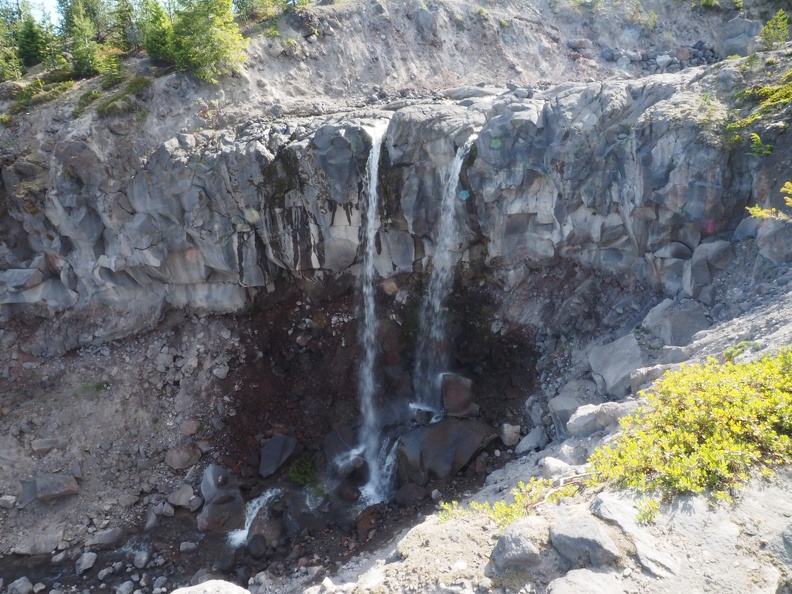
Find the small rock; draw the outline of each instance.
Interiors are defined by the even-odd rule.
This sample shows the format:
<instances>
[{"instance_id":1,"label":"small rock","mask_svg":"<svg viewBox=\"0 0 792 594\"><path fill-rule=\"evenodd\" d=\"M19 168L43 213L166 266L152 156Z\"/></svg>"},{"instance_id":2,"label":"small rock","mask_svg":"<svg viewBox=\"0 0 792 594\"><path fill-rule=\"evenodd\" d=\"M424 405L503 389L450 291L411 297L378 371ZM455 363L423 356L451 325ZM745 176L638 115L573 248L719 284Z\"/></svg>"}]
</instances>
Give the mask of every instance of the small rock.
<instances>
[{"instance_id":1,"label":"small rock","mask_svg":"<svg viewBox=\"0 0 792 594\"><path fill-rule=\"evenodd\" d=\"M501 430L500 437L505 446L510 447L516 446L520 442L521 438L520 432L522 428L518 425L512 425L504 422L501 426Z\"/></svg>"},{"instance_id":2,"label":"small rock","mask_svg":"<svg viewBox=\"0 0 792 594\"><path fill-rule=\"evenodd\" d=\"M148 563L150 558L150 552L146 549L135 552L133 560L133 564L135 568L140 569L144 569Z\"/></svg>"},{"instance_id":3,"label":"small rock","mask_svg":"<svg viewBox=\"0 0 792 594\"><path fill-rule=\"evenodd\" d=\"M30 594L33 590L33 585L27 577L22 577L13 582L10 583L8 587L7 594Z\"/></svg>"},{"instance_id":4,"label":"small rock","mask_svg":"<svg viewBox=\"0 0 792 594\"><path fill-rule=\"evenodd\" d=\"M212 372L214 376L218 379L222 380L226 379L227 376L230 370L229 366L226 364L224 364L214 368Z\"/></svg>"},{"instance_id":5,"label":"small rock","mask_svg":"<svg viewBox=\"0 0 792 594\"><path fill-rule=\"evenodd\" d=\"M181 553L192 552L196 550L197 550L198 546L196 543L188 542L182 542L179 549Z\"/></svg>"},{"instance_id":6,"label":"small rock","mask_svg":"<svg viewBox=\"0 0 792 594\"><path fill-rule=\"evenodd\" d=\"M132 594L135 588L134 582L130 580L124 582L119 586L117 587L116 592L118 594Z\"/></svg>"},{"instance_id":7,"label":"small rock","mask_svg":"<svg viewBox=\"0 0 792 594\"><path fill-rule=\"evenodd\" d=\"M188 468L196 463L200 460L201 452L199 448L191 443L185 443L171 448L166 452L165 459L166 464L175 470L180 470Z\"/></svg>"},{"instance_id":8,"label":"small rock","mask_svg":"<svg viewBox=\"0 0 792 594\"><path fill-rule=\"evenodd\" d=\"M0 508L5 509L12 509L16 503L17 499L15 496L9 495L5 495L0 498Z\"/></svg>"},{"instance_id":9,"label":"small rock","mask_svg":"<svg viewBox=\"0 0 792 594\"><path fill-rule=\"evenodd\" d=\"M182 484L178 489L170 493L167 498L168 502L175 507L180 507L189 509L191 500L194 496L193 488L187 484Z\"/></svg>"},{"instance_id":10,"label":"small rock","mask_svg":"<svg viewBox=\"0 0 792 594\"><path fill-rule=\"evenodd\" d=\"M97 558L97 554L93 552L86 552L81 555L77 561L75 566L77 575L80 575L93 567Z\"/></svg>"},{"instance_id":11,"label":"small rock","mask_svg":"<svg viewBox=\"0 0 792 594\"><path fill-rule=\"evenodd\" d=\"M525 437L523 437L515 448L515 453L520 454L536 450L536 449L544 447L549 441L548 437L543 427L539 426L533 428Z\"/></svg>"}]
</instances>

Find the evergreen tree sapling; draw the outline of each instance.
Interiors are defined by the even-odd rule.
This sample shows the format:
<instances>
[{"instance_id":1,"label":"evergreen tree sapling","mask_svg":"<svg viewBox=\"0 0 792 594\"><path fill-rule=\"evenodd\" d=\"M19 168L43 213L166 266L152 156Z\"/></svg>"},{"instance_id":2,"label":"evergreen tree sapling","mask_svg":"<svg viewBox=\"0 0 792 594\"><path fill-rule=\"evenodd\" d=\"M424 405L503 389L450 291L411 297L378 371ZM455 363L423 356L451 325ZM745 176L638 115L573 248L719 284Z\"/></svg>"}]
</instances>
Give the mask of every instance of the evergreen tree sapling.
<instances>
[{"instance_id":1,"label":"evergreen tree sapling","mask_svg":"<svg viewBox=\"0 0 792 594\"><path fill-rule=\"evenodd\" d=\"M233 18L231 10L231 0L180 0L182 7L178 14L178 18L174 26L173 45L173 54L176 64L180 69L191 72L200 79L210 82L216 83L219 76L233 71L245 61L244 49L247 45L247 40L243 39Z\"/></svg>"},{"instance_id":2,"label":"evergreen tree sapling","mask_svg":"<svg viewBox=\"0 0 792 594\"><path fill-rule=\"evenodd\" d=\"M42 62L44 51L44 33L42 28L29 13L22 19L22 24L17 35L18 55L24 66L28 68Z\"/></svg>"},{"instance_id":3,"label":"evergreen tree sapling","mask_svg":"<svg viewBox=\"0 0 792 594\"><path fill-rule=\"evenodd\" d=\"M149 0L145 6L145 21L144 42L146 51L151 59L161 62L168 63L173 63L173 58L172 48L173 44L173 27L170 19L163 8L157 0Z\"/></svg>"},{"instance_id":4,"label":"evergreen tree sapling","mask_svg":"<svg viewBox=\"0 0 792 594\"><path fill-rule=\"evenodd\" d=\"M101 69L101 60L99 54L99 45L94 39L96 32L95 26L91 20L85 13L82 7L82 0L76 0L71 4L72 16L72 28L70 32L72 39L72 62L74 74L79 77L89 77L98 74Z\"/></svg>"}]
</instances>

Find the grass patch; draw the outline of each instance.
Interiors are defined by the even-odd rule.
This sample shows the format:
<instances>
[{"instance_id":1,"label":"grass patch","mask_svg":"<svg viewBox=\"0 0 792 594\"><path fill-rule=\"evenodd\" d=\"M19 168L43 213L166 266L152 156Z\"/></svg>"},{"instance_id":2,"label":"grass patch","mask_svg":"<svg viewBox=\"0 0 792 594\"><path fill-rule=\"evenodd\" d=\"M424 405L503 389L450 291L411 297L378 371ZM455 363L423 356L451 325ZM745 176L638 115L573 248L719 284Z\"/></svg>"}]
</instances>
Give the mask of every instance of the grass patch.
<instances>
[{"instance_id":1,"label":"grass patch","mask_svg":"<svg viewBox=\"0 0 792 594\"><path fill-rule=\"evenodd\" d=\"M151 80L145 77L135 77L129 81L123 91L119 92L98 104L96 110L102 116L108 116L121 115L134 112L138 110L139 106L134 97L140 97L141 93L151 85Z\"/></svg>"},{"instance_id":2,"label":"grass patch","mask_svg":"<svg viewBox=\"0 0 792 594\"><path fill-rule=\"evenodd\" d=\"M81 95L72 113L75 118L79 118L89 106L97 99L101 97L102 93L93 89L85 92Z\"/></svg>"},{"instance_id":3,"label":"grass patch","mask_svg":"<svg viewBox=\"0 0 792 594\"><path fill-rule=\"evenodd\" d=\"M14 115L23 112L30 108L51 102L73 86L74 82L70 80L54 83L45 83L40 79L37 80L23 88L16 96L8 111L7 115Z\"/></svg>"},{"instance_id":4,"label":"grass patch","mask_svg":"<svg viewBox=\"0 0 792 594\"><path fill-rule=\"evenodd\" d=\"M595 482L605 482L647 493L657 493L667 500L676 495L709 492L717 499L730 500L732 490L747 480L754 469L767 473L774 467L792 460L792 349L788 348L773 356L766 356L750 363L738 364L727 361L724 365L713 359L703 364L684 366L678 371L668 373L655 384L652 392L645 393L646 401L635 413L622 419L622 432L615 442L598 448L589 460L596 475Z\"/></svg>"}]
</instances>

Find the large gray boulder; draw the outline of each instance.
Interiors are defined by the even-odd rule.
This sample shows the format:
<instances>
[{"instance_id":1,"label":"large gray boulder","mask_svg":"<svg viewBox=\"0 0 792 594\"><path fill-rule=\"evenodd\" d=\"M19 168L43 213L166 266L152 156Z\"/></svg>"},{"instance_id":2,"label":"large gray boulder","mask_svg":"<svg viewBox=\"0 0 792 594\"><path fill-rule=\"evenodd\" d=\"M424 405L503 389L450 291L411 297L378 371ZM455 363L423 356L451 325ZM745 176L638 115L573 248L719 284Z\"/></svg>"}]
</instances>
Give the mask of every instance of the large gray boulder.
<instances>
[{"instance_id":1,"label":"large gray boulder","mask_svg":"<svg viewBox=\"0 0 792 594\"><path fill-rule=\"evenodd\" d=\"M650 310L642 322L642 326L659 338L668 346L684 346L690 344L694 335L698 332L707 329L711 325L703 305L697 301L689 300L678 303L670 299L666 299Z\"/></svg>"},{"instance_id":2,"label":"large gray boulder","mask_svg":"<svg viewBox=\"0 0 792 594\"><path fill-rule=\"evenodd\" d=\"M719 56L726 58L733 55L742 56L746 56L760 49L761 45L757 39L763 25L760 21L747 19L743 17L735 17L726 23L721 29L720 39L716 46L716 50Z\"/></svg>"},{"instance_id":3,"label":"large gray boulder","mask_svg":"<svg viewBox=\"0 0 792 594\"><path fill-rule=\"evenodd\" d=\"M550 540L554 548L573 565L584 562L593 566L599 566L612 564L622 557L622 553L612 539L603 525L588 514L561 514L556 523L550 530Z\"/></svg>"},{"instance_id":4,"label":"large gray boulder","mask_svg":"<svg viewBox=\"0 0 792 594\"><path fill-rule=\"evenodd\" d=\"M431 479L445 479L454 475L468 463L480 450L497 437L497 430L483 423L475 421L447 418L427 426L415 428L401 436L396 447L397 471L401 484L413 482L423 486Z\"/></svg>"},{"instance_id":5,"label":"large gray boulder","mask_svg":"<svg viewBox=\"0 0 792 594\"><path fill-rule=\"evenodd\" d=\"M260 457L259 472L262 478L267 478L276 472L285 464L296 456L302 451L302 447L296 439L290 436L281 434L274 434L260 450Z\"/></svg>"},{"instance_id":6,"label":"large gray boulder","mask_svg":"<svg viewBox=\"0 0 792 594\"><path fill-rule=\"evenodd\" d=\"M48 501L69 495L76 494L79 490L79 486L75 478L72 476L60 474L44 474L36 477L36 490L37 498L41 501Z\"/></svg>"},{"instance_id":7,"label":"large gray boulder","mask_svg":"<svg viewBox=\"0 0 792 594\"><path fill-rule=\"evenodd\" d=\"M630 385L630 375L634 370L643 366L643 358L637 338L631 333L608 344L593 348L588 355L588 360L596 379L601 378L605 393L616 397L623 397L629 393Z\"/></svg>"},{"instance_id":8,"label":"large gray boulder","mask_svg":"<svg viewBox=\"0 0 792 594\"><path fill-rule=\"evenodd\" d=\"M205 502L204 506L197 518L198 529L203 532L220 530L227 531L241 527L244 522L245 505L239 489L238 479L231 471L216 464L211 464L205 469L201 484L201 493Z\"/></svg>"},{"instance_id":9,"label":"large gray boulder","mask_svg":"<svg viewBox=\"0 0 792 594\"><path fill-rule=\"evenodd\" d=\"M519 518L510 524L499 538L492 553L492 562L499 571L504 571L508 569L524 569L528 566L534 566L540 563L543 550L548 545L549 531L549 525L546 519L539 516L530 516L523 518Z\"/></svg>"}]
</instances>

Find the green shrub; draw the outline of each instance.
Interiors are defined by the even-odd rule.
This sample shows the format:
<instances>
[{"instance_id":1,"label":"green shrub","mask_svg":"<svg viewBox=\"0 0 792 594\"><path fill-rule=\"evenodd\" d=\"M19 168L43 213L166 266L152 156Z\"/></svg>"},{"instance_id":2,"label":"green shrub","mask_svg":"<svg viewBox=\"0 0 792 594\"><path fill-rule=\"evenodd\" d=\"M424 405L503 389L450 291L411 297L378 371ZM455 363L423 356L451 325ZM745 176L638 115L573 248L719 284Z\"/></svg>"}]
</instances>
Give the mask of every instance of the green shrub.
<instances>
[{"instance_id":1,"label":"green shrub","mask_svg":"<svg viewBox=\"0 0 792 594\"><path fill-rule=\"evenodd\" d=\"M313 485L319 482L319 476L313 463L309 460L305 458L301 458L291 464L287 472L289 478L296 483L302 486L306 486Z\"/></svg>"},{"instance_id":2,"label":"green shrub","mask_svg":"<svg viewBox=\"0 0 792 594\"><path fill-rule=\"evenodd\" d=\"M563 497L573 496L579 487L572 483L553 489L553 481L531 477L528 483L519 482L517 487L511 490L514 501L509 503L503 500L497 501L493 506L489 503L471 502L468 508L462 508L456 500L449 503L441 503L439 517L441 521L447 521L456 515L468 513L479 513L489 516L503 529L518 518L525 517L538 505L544 502L557 503Z\"/></svg>"},{"instance_id":3,"label":"green shrub","mask_svg":"<svg viewBox=\"0 0 792 594\"><path fill-rule=\"evenodd\" d=\"M37 79L19 92L8 110L8 114L12 115L20 113L31 107L44 104L54 100L75 84L70 80L53 84L44 84L41 79Z\"/></svg>"},{"instance_id":4,"label":"green shrub","mask_svg":"<svg viewBox=\"0 0 792 594\"><path fill-rule=\"evenodd\" d=\"M647 401L635 414L621 419L622 432L618 439L597 449L590 459L598 482L607 482L644 492L657 492L666 498L679 494L709 491L717 498L729 498L729 491L748 479L753 468L765 471L792 460L792 351L787 347L778 354L745 364L719 363L713 359L703 364L684 366L678 371L668 373L656 383L652 391L646 394Z\"/></svg>"}]
</instances>

